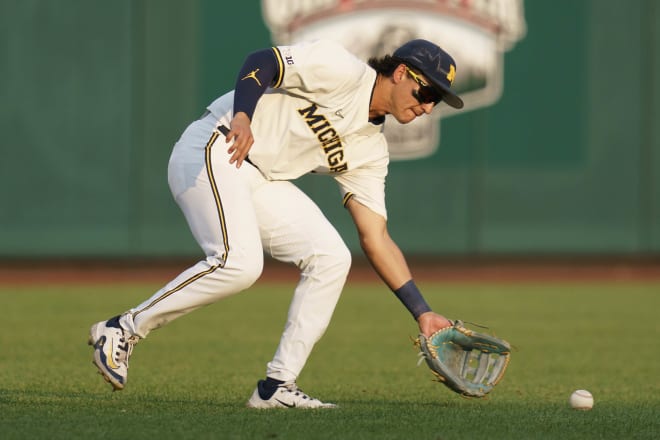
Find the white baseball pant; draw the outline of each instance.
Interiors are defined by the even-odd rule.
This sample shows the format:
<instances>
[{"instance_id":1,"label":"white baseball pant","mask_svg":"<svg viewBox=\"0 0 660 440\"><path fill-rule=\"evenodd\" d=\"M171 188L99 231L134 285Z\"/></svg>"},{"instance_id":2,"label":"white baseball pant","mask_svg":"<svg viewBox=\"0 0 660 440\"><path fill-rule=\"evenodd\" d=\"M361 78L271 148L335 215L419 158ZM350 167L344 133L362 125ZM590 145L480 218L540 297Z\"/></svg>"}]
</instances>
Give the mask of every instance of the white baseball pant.
<instances>
[{"instance_id":1,"label":"white baseball pant","mask_svg":"<svg viewBox=\"0 0 660 440\"><path fill-rule=\"evenodd\" d=\"M340 236L313 201L289 181L269 181L253 166L245 161L239 169L229 163L228 145L224 141L225 136L214 131L218 119L210 114L189 125L174 147L168 169L168 178L171 190L187 221L194 237L207 257L183 272L148 299L122 316L119 322L130 332L143 338L151 331L193 310L249 288L262 273L264 250L277 260L294 264L301 270L301 277L295 289L284 331L273 359L268 364L266 374L276 379L287 381L296 379L307 361L313 347L326 330L338 300L351 264L351 255ZM225 117L220 120L227 125L229 120Z\"/></svg>"}]
</instances>

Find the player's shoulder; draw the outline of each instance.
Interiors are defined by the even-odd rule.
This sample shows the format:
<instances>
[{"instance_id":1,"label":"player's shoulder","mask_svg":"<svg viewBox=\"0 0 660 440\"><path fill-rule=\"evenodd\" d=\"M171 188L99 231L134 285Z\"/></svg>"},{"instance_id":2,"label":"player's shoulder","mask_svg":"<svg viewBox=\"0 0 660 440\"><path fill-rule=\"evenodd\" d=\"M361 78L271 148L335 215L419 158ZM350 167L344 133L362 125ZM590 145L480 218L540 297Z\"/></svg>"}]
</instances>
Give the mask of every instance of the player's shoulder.
<instances>
[{"instance_id":1,"label":"player's shoulder","mask_svg":"<svg viewBox=\"0 0 660 440\"><path fill-rule=\"evenodd\" d=\"M348 53L348 51L343 45L336 41L332 39L326 38L317 38L302 41L293 45L303 47L312 48L315 50L323 52L341 52Z\"/></svg>"},{"instance_id":2,"label":"player's shoulder","mask_svg":"<svg viewBox=\"0 0 660 440\"><path fill-rule=\"evenodd\" d=\"M365 64L344 46L338 42L334 40L326 38L318 38L320 39L305 40L290 46L294 53L301 55L308 59L316 59L331 63L342 64Z\"/></svg>"}]
</instances>

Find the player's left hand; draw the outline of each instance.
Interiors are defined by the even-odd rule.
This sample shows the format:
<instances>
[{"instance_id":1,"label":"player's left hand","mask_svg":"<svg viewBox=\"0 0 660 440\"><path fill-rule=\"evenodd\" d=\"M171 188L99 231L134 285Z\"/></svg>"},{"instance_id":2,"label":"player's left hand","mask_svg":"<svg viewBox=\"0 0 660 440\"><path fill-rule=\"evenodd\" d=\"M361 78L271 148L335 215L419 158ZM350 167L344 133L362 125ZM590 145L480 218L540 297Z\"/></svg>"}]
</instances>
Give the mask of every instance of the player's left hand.
<instances>
[{"instance_id":1,"label":"player's left hand","mask_svg":"<svg viewBox=\"0 0 660 440\"><path fill-rule=\"evenodd\" d=\"M229 144L233 140L227 152L231 155L229 162L231 164L236 163L236 167L240 168L250 149L254 142L254 138L251 129L250 120L246 114L242 112L238 112L234 117L230 123L230 129L226 136L225 141Z\"/></svg>"},{"instance_id":2,"label":"player's left hand","mask_svg":"<svg viewBox=\"0 0 660 440\"><path fill-rule=\"evenodd\" d=\"M417 320L418 324L421 334L428 337L440 330L449 327L453 325L451 321L445 317L434 312L430 311L420 315Z\"/></svg>"}]
</instances>

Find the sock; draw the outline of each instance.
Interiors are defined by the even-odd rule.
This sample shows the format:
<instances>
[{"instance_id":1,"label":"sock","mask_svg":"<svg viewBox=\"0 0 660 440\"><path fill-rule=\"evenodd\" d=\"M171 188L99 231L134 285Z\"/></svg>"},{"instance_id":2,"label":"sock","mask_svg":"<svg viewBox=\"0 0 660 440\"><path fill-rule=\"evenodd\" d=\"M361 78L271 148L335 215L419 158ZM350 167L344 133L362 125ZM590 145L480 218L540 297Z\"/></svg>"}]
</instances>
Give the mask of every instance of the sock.
<instances>
[{"instance_id":1,"label":"sock","mask_svg":"<svg viewBox=\"0 0 660 440\"><path fill-rule=\"evenodd\" d=\"M116 316L111 318L106 322L106 324L108 327L112 327L122 329L121 325L119 323L120 314Z\"/></svg>"},{"instance_id":2,"label":"sock","mask_svg":"<svg viewBox=\"0 0 660 440\"><path fill-rule=\"evenodd\" d=\"M279 385L285 382L283 381L267 377L266 380L259 381L258 385L258 389L259 395L263 400L267 400L271 398L277 389Z\"/></svg>"}]
</instances>

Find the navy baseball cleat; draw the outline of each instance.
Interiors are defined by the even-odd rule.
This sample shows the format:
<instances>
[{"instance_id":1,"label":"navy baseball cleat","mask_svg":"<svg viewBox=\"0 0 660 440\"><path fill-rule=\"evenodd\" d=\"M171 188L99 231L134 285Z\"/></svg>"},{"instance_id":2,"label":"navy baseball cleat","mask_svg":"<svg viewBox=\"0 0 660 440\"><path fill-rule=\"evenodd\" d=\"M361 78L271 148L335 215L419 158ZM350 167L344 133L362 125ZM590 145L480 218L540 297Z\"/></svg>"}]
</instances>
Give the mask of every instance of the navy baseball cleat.
<instances>
[{"instance_id":1,"label":"navy baseball cleat","mask_svg":"<svg viewBox=\"0 0 660 440\"><path fill-rule=\"evenodd\" d=\"M119 315L107 321L103 321L95 324L90 328L90 333L88 344L94 347L93 363L107 382L111 383L113 390L122 390L125 386L127 379L128 361L134 346L139 341L139 337L131 335L122 328L119 323Z\"/></svg>"},{"instance_id":2,"label":"navy baseball cleat","mask_svg":"<svg viewBox=\"0 0 660 440\"><path fill-rule=\"evenodd\" d=\"M296 382L288 382L280 384L273 392L266 389L265 384L266 381L260 380L257 385L257 387L248 401L247 406L251 408L265 409L276 408L300 408L304 409L327 408L336 408L337 405L330 403L325 403L309 396L297 387Z\"/></svg>"}]
</instances>

